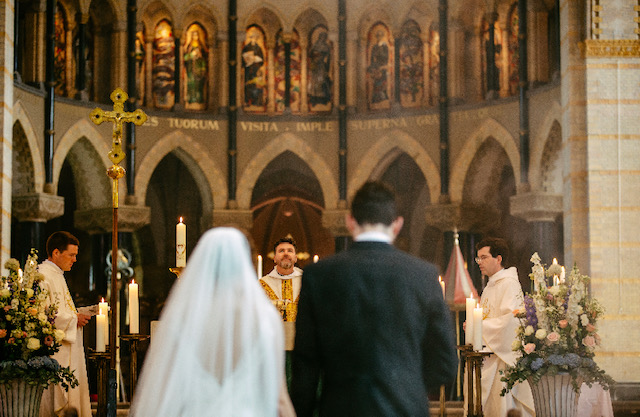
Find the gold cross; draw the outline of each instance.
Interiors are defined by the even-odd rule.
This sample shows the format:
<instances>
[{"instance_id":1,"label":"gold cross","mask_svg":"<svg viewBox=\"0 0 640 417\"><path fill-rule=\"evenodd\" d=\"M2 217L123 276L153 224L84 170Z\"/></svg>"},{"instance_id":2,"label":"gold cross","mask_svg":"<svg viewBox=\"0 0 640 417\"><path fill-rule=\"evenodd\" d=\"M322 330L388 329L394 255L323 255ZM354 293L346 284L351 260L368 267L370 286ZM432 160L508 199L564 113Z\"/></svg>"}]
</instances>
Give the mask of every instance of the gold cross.
<instances>
[{"instance_id":1,"label":"gold cross","mask_svg":"<svg viewBox=\"0 0 640 417\"><path fill-rule=\"evenodd\" d=\"M118 87L111 93L110 97L114 104L114 111L105 111L99 108L95 108L90 114L91 119L97 126L106 121L114 123L112 148L108 155L109 159L116 165L120 163L124 158L125 154L122 149L122 123L131 122L137 125L141 125L147 120L147 115L140 109L130 112L124 112L124 104L128 98L128 94Z\"/></svg>"}]
</instances>

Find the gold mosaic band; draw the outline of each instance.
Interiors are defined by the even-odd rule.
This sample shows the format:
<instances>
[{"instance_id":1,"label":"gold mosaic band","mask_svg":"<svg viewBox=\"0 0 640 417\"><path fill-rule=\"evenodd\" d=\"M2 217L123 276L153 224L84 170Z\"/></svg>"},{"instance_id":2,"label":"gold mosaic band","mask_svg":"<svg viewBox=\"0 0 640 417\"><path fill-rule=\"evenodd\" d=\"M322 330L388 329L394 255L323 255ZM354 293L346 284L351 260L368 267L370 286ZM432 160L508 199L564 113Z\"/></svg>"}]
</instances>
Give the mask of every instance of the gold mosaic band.
<instances>
[{"instance_id":1,"label":"gold mosaic band","mask_svg":"<svg viewBox=\"0 0 640 417\"><path fill-rule=\"evenodd\" d=\"M627 58L640 57L640 40L629 39L607 40L601 40L589 39L580 45L584 52L585 58Z\"/></svg>"}]
</instances>

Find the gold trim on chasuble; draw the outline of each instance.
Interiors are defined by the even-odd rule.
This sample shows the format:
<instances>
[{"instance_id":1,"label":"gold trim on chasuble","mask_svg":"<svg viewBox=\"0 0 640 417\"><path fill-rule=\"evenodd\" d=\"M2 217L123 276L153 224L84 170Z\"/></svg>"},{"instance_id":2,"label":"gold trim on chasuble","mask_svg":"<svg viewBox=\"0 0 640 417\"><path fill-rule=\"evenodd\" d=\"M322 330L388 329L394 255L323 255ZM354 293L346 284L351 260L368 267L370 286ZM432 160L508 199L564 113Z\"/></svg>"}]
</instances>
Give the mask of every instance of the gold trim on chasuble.
<instances>
[{"instance_id":1,"label":"gold trim on chasuble","mask_svg":"<svg viewBox=\"0 0 640 417\"><path fill-rule=\"evenodd\" d=\"M292 279L282 279L282 288L283 300L287 300L289 301L284 308L284 312L282 307L278 308L283 317L283 321L292 322L296 321L298 305L298 299L293 301ZM281 301L271 287L263 280L259 280L260 283L265 291L266 295L273 301Z\"/></svg>"}]
</instances>

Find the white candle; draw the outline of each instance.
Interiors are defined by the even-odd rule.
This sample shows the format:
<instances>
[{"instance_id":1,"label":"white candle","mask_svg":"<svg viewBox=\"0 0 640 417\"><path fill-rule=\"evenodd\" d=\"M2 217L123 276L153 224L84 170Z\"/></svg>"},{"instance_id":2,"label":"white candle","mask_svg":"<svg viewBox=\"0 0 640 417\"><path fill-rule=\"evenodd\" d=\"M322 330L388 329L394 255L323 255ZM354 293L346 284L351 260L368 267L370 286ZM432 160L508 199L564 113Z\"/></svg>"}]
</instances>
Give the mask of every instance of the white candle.
<instances>
[{"instance_id":1,"label":"white candle","mask_svg":"<svg viewBox=\"0 0 640 417\"><path fill-rule=\"evenodd\" d=\"M261 278L262 276L263 264L263 259L261 255L258 255L257 258L257 272L258 278Z\"/></svg>"},{"instance_id":2,"label":"white candle","mask_svg":"<svg viewBox=\"0 0 640 417\"><path fill-rule=\"evenodd\" d=\"M139 333L139 305L138 290L138 286L133 279L129 286L129 328L130 334L134 334Z\"/></svg>"},{"instance_id":3,"label":"white candle","mask_svg":"<svg viewBox=\"0 0 640 417\"><path fill-rule=\"evenodd\" d=\"M99 304L99 314L103 315L108 318L108 309L109 311L108 303L104 301L104 297L102 300ZM108 319L105 320L104 333L104 340L107 341L109 340L109 326Z\"/></svg>"},{"instance_id":4,"label":"white candle","mask_svg":"<svg viewBox=\"0 0 640 417\"><path fill-rule=\"evenodd\" d=\"M317 263L319 259L319 257L316 253L316 255L314 255L313 259L313 263Z\"/></svg>"},{"instance_id":5,"label":"white candle","mask_svg":"<svg viewBox=\"0 0 640 417\"><path fill-rule=\"evenodd\" d=\"M179 222L176 226L176 267L184 267L186 264L186 226L183 222L183 218L181 216Z\"/></svg>"},{"instance_id":6,"label":"white candle","mask_svg":"<svg viewBox=\"0 0 640 417\"><path fill-rule=\"evenodd\" d=\"M465 344L472 344L473 340L473 311L476 306L476 301L473 297L472 293L470 293L470 297L466 299L466 311L465 340Z\"/></svg>"},{"instance_id":7,"label":"white candle","mask_svg":"<svg viewBox=\"0 0 640 417\"><path fill-rule=\"evenodd\" d=\"M105 330L107 321L106 315L102 314L98 314L96 317L96 352L105 352L106 348Z\"/></svg>"},{"instance_id":8,"label":"white candle","mask_svg":"<svg viewBox=\"0 0 640 417\"><path fill-rule=\"evenodd\" d=\"M561 268L560 283L564 283L565 281L565 272L566 274L565 268L563 265Z\"/></svg>"},{"instance_id":9,"label":"white candle","mask_svg":"<svg viewBox=\"0 0 640 417\"><path fill-rule=\"evenodd\" d=\"M446 298L445 286L445 282L442 281L442 277L440 275L439 278L439 282L442 289L443 297L444 298Z\"/></svg>"},{"instance_id":10,"label":"white candle","mask_svg":"<svg viewBox=\"0 0 640 417\"><path fill-rule=\"evenodd\" d=\"M483 309L479 306L473 309L473 348L476 352L482 350L483 341L482 336L482 327Z\"/></svg>"}]
</instances>

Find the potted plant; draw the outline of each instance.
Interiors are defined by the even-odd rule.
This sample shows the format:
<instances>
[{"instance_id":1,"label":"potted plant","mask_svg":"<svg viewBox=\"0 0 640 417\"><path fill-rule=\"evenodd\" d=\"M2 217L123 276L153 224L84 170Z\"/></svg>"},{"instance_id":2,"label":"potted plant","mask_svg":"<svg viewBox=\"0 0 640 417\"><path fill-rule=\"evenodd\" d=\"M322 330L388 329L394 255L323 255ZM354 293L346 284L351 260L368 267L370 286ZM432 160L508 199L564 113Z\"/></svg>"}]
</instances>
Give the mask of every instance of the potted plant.
<instances>
[{"instance_id":1,"label":"potted plant","mask_svg":"<svg viewBox=\"0 0 640 417\"><path fill-rule=\"evenodd\" d=\"M50 383L60 383L65 389L76 386L78 382L69 367L63 368L51 355L58 351L65 332L54 327L57 305L46 305L47 293L39 284L43 277L37 270L37 254L33 249L25 264L24 274L17 259L9 259L4 265L9 272L8 276L2 276L0 284L0 403L0 416L37 416L43 391Z\"/></svg>"},{"instance_id":2,"label":"potted plant","mask_svg":"<svg viewBox=\"0 0 640 417\"><path fill-rule=\"evenodd\" d=\"M580 387L583 382L590 386L596 381L606 390L614 382L593 360L595 347L600 344L600 337L597 332L597 321L605 311L598 301L590 296L588 292L589 277L580 273L577 267L573 268L565 278L565 268L555 262L545 270L537 253L533 253L531 260L533 264L531 275L533 293L525 296L525 308L522 312L517 310L513 313L521 322L512 348L521 354L514 366L508 367L503 373L502 381L506 384L501 394L508 392L517 383L528 381L532 390L537 416L554 415L573 415L577 404ZM556 404L566 409L560 410L554 409ZM556 394L567 398L552 398Z\"/></svg>"}]
</instances>

